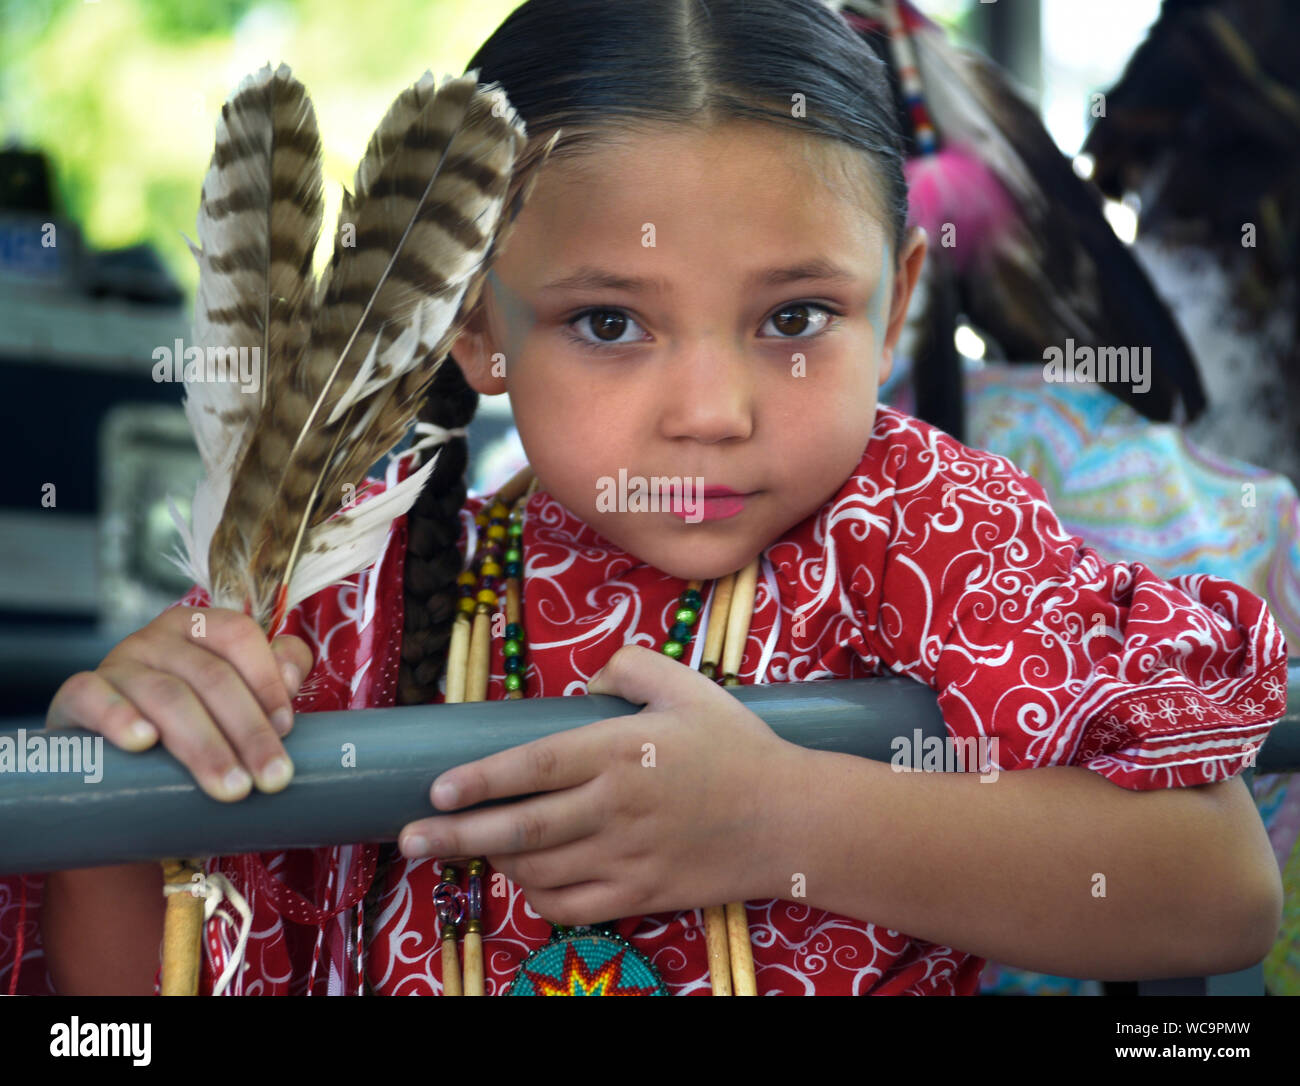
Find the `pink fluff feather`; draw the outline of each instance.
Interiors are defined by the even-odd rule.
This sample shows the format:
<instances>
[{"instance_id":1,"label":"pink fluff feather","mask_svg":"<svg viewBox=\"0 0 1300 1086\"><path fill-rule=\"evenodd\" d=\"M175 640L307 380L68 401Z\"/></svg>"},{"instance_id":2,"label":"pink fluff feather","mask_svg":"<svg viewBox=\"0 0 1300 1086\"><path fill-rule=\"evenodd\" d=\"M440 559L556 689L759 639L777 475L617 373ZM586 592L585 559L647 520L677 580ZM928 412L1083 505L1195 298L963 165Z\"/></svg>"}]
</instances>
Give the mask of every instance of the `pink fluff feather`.
<instances>
[{"instance_id":1,"label":"pink fluff feather","mask_svg":"<svg viewBox=\"0 0 1300 1086\"><path fill-rule=\"evenodd\" d=\"M1002 234L1006 226L1017 218L1016 205L1006 188L990 168L968 149L950 145L936 153L909 160L905 168L909 189L909 225L918 225L926 229L931 249L942 249L960 273L973 266ZM953 229L945 235L944 226L951 223ZM945 246L945 236L951 240Z\"/></svg>"}]
</instances>

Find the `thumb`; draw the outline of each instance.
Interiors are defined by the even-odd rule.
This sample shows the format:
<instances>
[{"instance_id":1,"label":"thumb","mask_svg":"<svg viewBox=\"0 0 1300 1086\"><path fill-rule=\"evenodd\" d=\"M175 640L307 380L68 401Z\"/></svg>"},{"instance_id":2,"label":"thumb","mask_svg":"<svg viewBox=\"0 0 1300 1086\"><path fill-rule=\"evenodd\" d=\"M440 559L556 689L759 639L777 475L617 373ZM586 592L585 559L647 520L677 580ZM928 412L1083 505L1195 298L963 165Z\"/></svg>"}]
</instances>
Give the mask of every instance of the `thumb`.
<instances>
[{"instance_id":1,"label":"thumb","mask_svg":"<svg viewBox=\"0 0 1300 1086\"><path fill-rule=\"evenodd\" d=\"M616 651L602 669L598 671L588 683L588 693L617 696L635 704L660 706L679 699L672 696L683 681L689 682L695 674L680 662L660 653L639 645L624 645Z\"/></svg>"}]
</instances>

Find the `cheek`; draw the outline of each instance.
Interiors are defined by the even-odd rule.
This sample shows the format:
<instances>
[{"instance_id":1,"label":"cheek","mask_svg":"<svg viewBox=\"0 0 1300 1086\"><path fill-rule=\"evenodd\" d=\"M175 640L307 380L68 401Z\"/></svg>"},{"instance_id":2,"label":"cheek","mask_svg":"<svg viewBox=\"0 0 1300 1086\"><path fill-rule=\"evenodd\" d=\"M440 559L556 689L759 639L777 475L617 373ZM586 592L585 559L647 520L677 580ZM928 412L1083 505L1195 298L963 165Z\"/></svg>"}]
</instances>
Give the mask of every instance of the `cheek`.
<instances>
[{"instance_id":1,"label":"cheek","mask_svg":"<svg viewBox=\"0 0 1300 1086\"><path fill-rule=\"evenodd\" d=\"M581 410L580 395L572 375L557 353L535 348L526 352L514 366L508 366L506 384L515 421L525 442L531 436L534 440L549 439L547 435L557 435L576 428L574 418Z\"/></svg>"},{"instance_id":2,"label":"cheek","mask_svg":"<svg viewBox=\"0 0 1300 1086\"><path fill-rule=\"evenodd\" d=\"M805 360L795 362L786 370L775 370L763 393L767 412L782 423L810 427L833 427L860 419L864 413L871 415L875 402L875 366L867 360L872 346L867 338L855 337L853 341L844 343L833 351L824 349L815 353L809 351Z\"/></svg>"},{"instance_id":3,"label":"cheek","mask_svg":"<svg viewBox=\"0 0 1300 1086\"><path fill-rule=\"evenodd\" d=\"M597 476L616 467L633 465L620 443L629 431L615 416L615 404L604 403L589 379L584 380L567 352L531 351L507 379L514 421L529 462L551 493L572 510L583 511L595 502Z\"/></svg>"},{"instance_id":4,"label":"cheek","mask_svg":"<svg viewBox=\"0 0 1300 1086\"><path fill-rule=\"evenodd\" d=\"M789 477L803 479L838 473L843 462L850 461L850 470L865 447L874 424L877 391L872 366L862 360L870 348L867 342L856 340L834 355L809 356L804 376L785 375L775 379L765 391L766 408L763 415L784 452L781 457Z\"/></svg>"}]
</instances>

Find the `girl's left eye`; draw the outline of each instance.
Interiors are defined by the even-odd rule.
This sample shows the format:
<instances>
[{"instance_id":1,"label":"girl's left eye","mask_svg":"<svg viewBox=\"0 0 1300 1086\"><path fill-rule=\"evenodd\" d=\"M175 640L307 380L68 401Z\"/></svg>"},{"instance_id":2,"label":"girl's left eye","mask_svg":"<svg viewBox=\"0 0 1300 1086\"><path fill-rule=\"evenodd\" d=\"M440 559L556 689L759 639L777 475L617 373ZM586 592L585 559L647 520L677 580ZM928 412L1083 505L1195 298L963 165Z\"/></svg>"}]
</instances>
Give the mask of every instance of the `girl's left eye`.
<instances>
[{"instance_id":1,"label":"girl's left eye","mask_svg":"<svg viewBox=\"0 0 1300 1086\"><path fill-rule=\"evenodd\" d=\"M800 302L785 305L771 316L765 324L771 323L781 332L777 338L809 338L822 332L831 323L832 317L840 315L837 311L819 303L809 302ZM812 333L808 335L803 334L810 325L814 326ZM810 319L809 311L817 311L813 314L817 319Z\"/></svg>"},{"instance_id":2,"label":"girl's left eye","mask_svg":"<svg viewBox=\"0 0 1300 1086\"><path fill-rule=\"evenodd\" d=\"M623 338L630 326L640 328L639 324L625 311L615 308L591 308L564 323L571 339L582 345L596 350L635 343L636 339ZM823 304L812 302L799 302L784 305L764 322L764 327L771 323L778 332L778 336L765 338L810 338L823 332L841 312ZM576 334L572 331L588 321L596 339Z\"/></svg>"}]
</instances>

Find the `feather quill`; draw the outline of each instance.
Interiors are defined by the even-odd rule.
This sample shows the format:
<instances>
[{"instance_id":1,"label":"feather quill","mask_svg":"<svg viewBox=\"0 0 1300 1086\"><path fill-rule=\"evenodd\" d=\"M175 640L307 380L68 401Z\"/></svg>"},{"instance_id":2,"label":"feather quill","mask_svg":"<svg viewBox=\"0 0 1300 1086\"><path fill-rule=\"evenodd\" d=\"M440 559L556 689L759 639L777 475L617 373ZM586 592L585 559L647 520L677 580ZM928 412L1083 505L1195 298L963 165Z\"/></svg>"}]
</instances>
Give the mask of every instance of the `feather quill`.
<instances>
[{"instance_id":1,"label":"feather quill","mask_svg":"<svg viewBox=\"0 0 1300 1086\"><path fill-rule=\"evenodd\" d=\"M272 635L295 604L377 561L391 522L410 508L436 462L436 456L400 484L362 503L350 500L369 467L391 450L412 425L431 381L462 325L456 318L466 299L474 300L502 236L502 214L526 139L524 126L498 86L479 86L476 71L437 84L430 72L398 96L372 136L341 209L332 258L317 285L311 277L311 256L321 225L320 141L308 95L283 64L273 73L268 65L243 81L223 108L198 220L200 278L194 336L204 350L258 346L262 355L258 396L232 382L186 381L186 408L205 468L187 525L172 506L184 544L178 564L208 592L213 605L243 609Z\"/></svg>"}]
</instances>

